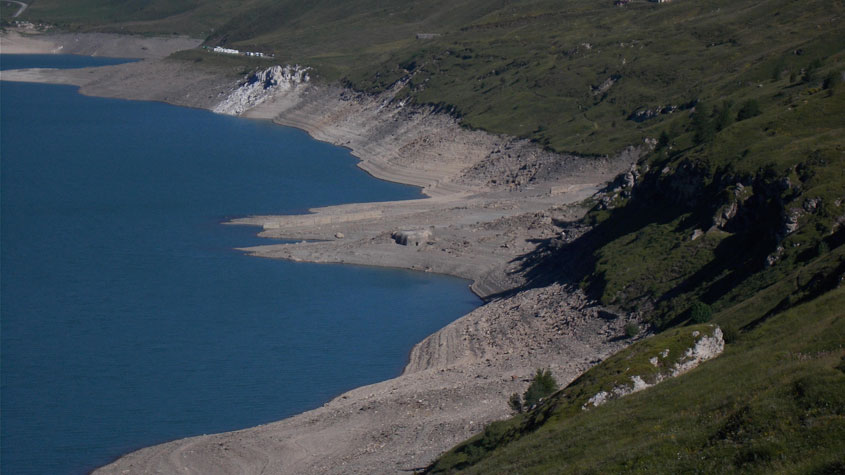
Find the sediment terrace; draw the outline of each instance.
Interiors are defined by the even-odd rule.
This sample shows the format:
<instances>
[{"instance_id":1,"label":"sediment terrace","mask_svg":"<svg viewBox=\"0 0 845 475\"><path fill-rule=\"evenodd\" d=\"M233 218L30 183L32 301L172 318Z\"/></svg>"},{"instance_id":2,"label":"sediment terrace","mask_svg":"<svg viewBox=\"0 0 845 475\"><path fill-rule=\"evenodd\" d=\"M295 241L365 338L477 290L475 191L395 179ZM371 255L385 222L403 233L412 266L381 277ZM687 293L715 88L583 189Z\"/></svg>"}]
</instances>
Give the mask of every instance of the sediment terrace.
<instances>
[{"instance_id":1,"label":"sediment terrace","mask_svg":"<svg viewBox=\"0 0 845 475\"><path fill-rule=\"evenodd\" d=\"M518 290L525 282L523 260L541 241L573 239L563 228L585 211L577 204L636 159L639 150L630 149L613 158L589 158L550 153L527 141L463 129L456 119L424 106L411 106L393 99L398 87L376 97L325 84L303 83L269 92L262 102L242 114L304 129L316 139L347 147L361 160L360 167L379 178L420 186L430 198L401 202L353 204L316 209L306 216L259 216L233 220L232 224L262 226L261 236L302 241L294 244L269 244L245 249L256 256L315 262L339 262L405 268L456 275L473 280L473 291L492 300L416 345L401 377L350 391L315 410L275 423L235 432L184 439L133 452L96 473L390 473L422 467L456 443L479 431L486 423L508 416L507 398L512 392L523 392L536 368L549 367L562 385L629 342L619 337L626 322L636 318L599 308L575 288L559 284ZM3 71L2 79L78 85L84 94L162 102L211 109L231 97L246 79L179 61L151 56L137 63L69 71L45 70ZM68 37L40 35L31 39L51 51L68 51ZM111 51L113 56L127 56L139 48L123 37Z\"/></svg>"}]
</instances>

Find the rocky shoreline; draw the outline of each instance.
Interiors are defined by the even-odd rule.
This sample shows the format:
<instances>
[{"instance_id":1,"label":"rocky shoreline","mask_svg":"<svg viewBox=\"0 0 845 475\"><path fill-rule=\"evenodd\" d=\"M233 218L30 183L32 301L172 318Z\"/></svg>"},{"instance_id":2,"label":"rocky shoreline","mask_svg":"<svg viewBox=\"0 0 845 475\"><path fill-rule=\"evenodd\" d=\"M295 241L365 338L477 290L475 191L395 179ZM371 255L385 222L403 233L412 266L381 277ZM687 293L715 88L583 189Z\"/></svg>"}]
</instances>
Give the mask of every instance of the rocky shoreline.
<instances>
[{"instance_id":1,"label":"rocky shoreline","mask_svg":"<svg viewBox=\"0 0 845 475\"><path fill-rule=\"evenodd\" d=\"M262 236L306 241L294 244L273 244L245 249L256 256L316 262L340 262L405 268L456 275L473 280L473 291L491 301L417 344L401 377L347 392L315 410L279 422L235 432L184 439L136 451L97 471L103 473L391 473L424 467L446 449L509 414L507 395L523 391L536 368L549 367L561 385L568 383L592 365L630 343L622 337L624 324L636 316L618 315L589 301L574 287L556 284L503 294L526 283L521 261L542 241L573 239L562 226L584 213L577 204L634 161L639 152L632 148L616 157L598 159L554 154L526 141L461 128L455 119L428 107L412 107L392 98L398 87L376 97L310 81L289 73L271 77L260 101L228 109L244 116L301 128L318 139L350 148L364 170L379 178L420 186L430 198L403 202L353 204L316 209L306 216L267 216L238 219L231 224L263 226ZM2 79L78 85L83 94L162 102L212 110L239 95L255 100L243 88L269 78L245 78L164 57L174 39L145 49L158 52L137 63L88 69L3 71ZM99 49L117 57L145 51L124 36L111 40L74 35L38 35L28 49L70 52L74 43L81 53L86 42L110 44ZM17 45L26 44L27 37L15 32Z\"/></svg>"}]
</instances>

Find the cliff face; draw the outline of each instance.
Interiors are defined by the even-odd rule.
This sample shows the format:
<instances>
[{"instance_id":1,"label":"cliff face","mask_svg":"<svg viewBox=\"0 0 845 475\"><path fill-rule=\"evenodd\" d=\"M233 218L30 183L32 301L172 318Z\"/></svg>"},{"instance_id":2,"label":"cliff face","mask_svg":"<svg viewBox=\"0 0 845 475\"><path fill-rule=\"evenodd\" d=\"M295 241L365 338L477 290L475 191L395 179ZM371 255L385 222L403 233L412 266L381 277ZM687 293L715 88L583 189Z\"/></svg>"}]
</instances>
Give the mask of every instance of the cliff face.
<instances>
[{"instance_id":1,"label":"cliff face","mask_svg":"<svg viewBox=\"0 0 845 475\"><path fill-rule=\"evenodd\" d=\"M227 97L213 108L213 112L231 115L240 115L264 102L277 94L288 92L302 84L307 83L310 79L308 73L309 68L302 67L298 65L288 67L276 66L256 72L251 75Z\"/></svg>"}]
</instances>

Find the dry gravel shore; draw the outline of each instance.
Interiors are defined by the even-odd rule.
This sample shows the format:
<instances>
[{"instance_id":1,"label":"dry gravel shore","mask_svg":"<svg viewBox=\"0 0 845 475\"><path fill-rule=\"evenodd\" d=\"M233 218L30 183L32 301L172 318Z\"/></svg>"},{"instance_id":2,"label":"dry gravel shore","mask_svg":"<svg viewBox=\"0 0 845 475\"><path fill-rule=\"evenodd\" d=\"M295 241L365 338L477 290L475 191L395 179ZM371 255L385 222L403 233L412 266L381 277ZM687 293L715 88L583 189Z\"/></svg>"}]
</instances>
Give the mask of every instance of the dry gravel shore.
<instances>
[{"instance_id":1,"label":"dry gravel shore","mask_svg":"<svg viewBox=\"0 0 845 475\"><path fill-rule=\"evenodd\" d=\"M314 210L309 216L249 216L231 224L263 226L262 236L306 241L295 244L269 244L245 250L257 256L316 262L340 262L407 268L455 275L474 280L473 290L482 297L500 296L415 345L402 376L350 391L316 409L275 423L235 432L184 439L136 451L101 469L96 473L393 473L423 467L449 447L484 428L485 423L508 416L507 398L511 393L524 391L535 368L548 367L563 385L628 343L621 337L624 324L635 316L617 315L590 302L575 288L560 284L500 294L526 283L519 259L532 252L541 240L574 238L562 226L585 211L576 204L637 159L638 150L630 149L616 157L599 159L553 154L522 140L462 129L453 118L391 100L391 91L374 97L326 85L304 83L275 94L243 115L302 128L317 139L348 147L361 161L360 166L378 178L417 185L431 198L414 201L342 205ZM47 35L27 36L14 32L0 38L5 53L12 44L20 52L70 51L72 43L85 55L107 51L113 56L130 56L138 51L156 51L138 63L69 71L45 70L3 71L2 79L78 85L84 94L166 102L211 109L231 95L241 79L163 57L175 41L142 38ZM176 49L196 45L187 40Z\"/></svg>"}]
</instances>

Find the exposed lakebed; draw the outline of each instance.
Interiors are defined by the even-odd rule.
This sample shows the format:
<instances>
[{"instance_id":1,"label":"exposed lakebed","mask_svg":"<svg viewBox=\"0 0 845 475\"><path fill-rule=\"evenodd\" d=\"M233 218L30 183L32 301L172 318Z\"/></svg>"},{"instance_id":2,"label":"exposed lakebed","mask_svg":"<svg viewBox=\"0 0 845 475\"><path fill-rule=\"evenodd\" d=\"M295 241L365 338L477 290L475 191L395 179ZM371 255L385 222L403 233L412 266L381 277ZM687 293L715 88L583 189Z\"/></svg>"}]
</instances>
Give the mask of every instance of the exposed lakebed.
<instances>
[{"instance_id":1,"label":"exposed lakebed","mask_svg":"<svg viewBox=\"0 0 845 475\"><path fill-rule=\"evenodd\" d=\"M269 261L245 256L232 248L267 242L254 237L256 228L221 226L223 220L244 215L304 212L310 207L341 203L419 198L418 189L374 180L358 169L348 151L312 140L302 131L162 104L83 97L71 87L2 82L2 408L2 471L12 473L80 473L136 448L185 436L236 429L273 421L317 406L344 390L398 375L413 343L479 305L463 280L396 270ZM3 56L2 68L47 66L103 64L97 58L50 56L40 58Z\"/></svg>"}]
</instances>

